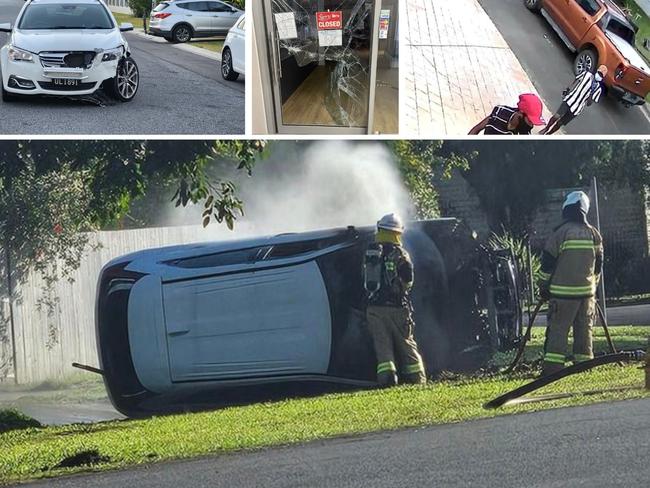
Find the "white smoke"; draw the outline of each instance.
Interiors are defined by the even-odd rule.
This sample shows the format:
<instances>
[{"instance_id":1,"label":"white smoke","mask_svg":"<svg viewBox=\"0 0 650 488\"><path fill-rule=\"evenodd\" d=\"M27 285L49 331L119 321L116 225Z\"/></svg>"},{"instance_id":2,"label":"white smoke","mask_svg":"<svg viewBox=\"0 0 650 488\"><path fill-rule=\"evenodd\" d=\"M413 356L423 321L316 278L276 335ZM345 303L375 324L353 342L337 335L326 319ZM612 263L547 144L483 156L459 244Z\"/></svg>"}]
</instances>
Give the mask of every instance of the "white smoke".
<instances>
[{"instance_id":1,"label":"white smoke","mask_svg":"<svg viewBox=\"0 0 650 488\"><path fill-rule=\"evenodd\" d=\"M237 220L234 233L222 226L212 223L207 229L213 239L235 238L291 232L297 232L352 225L356 226L373 225L383 214L396 212L407 218L412 214L412 206L408 193L402 182L396 163L386 145L379 142L331 141L321 141L297 148L293 142L277 142L273 144L270 156L256 165L252 178L237 178L237 190L244 202L245 216ZM201 207L175 210L165 218L166 224L200 222Z\"/></svg>"}]
</instances>

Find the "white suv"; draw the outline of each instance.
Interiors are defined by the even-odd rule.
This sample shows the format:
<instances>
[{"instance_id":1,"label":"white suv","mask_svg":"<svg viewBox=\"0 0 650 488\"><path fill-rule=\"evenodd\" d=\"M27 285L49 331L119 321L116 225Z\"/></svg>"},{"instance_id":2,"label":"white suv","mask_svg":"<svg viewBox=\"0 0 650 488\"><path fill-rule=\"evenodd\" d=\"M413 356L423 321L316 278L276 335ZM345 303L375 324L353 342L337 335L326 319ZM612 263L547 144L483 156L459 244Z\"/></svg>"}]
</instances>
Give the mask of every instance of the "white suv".
<instances>
[{"instance_id":1,"label":"white suv","mask_svg":"<svg viewBox=\"0 0 650 488\"><path fill-rule=\"evenodd\" d=\"M137 65L130 55L129 47L121 32L134 30L131 24L118 25L113 16L102 0L28 0L21 10L13 27L9 24L0 24L0 31L11 33L8 43L0 49L0 68L2 72L2 98L5 102L13 100L18 95L90 95L102 86L119 101L131 101L136 94L139 84L139 73Z\"/></svg>"},{"instance_id":2,"label":"white suv","mask_svg":"<svg viewBox=\"0 0 650 488\"><path fill-rule=\"evenodd\" d=\"M169 0L159 3L151 13L149 30L151 34L162 37L171 42L183 43L197 37L207 37L219 35L225 36L229 30L238 20L244 12L222 1L214 0Z\"/></svg>"}]
</instances>

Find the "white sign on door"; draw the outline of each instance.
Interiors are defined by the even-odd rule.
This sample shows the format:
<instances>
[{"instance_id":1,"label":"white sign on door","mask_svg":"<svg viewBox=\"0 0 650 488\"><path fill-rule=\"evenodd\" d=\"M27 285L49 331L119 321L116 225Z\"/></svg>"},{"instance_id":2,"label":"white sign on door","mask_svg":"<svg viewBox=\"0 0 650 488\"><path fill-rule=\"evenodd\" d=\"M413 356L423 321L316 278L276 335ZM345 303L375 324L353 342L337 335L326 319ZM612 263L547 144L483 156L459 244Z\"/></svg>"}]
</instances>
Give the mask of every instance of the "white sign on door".
<instances>
[{"instance_id":1,"label":"white sign on door","mask_svg":"<svg viewBox=\"0 0 650 488\"><path fill-rule=\"evenodd\" d=\"M295 19L295 14L292 12L285 12L281 13L275 13L275 19L278 32L278 36L280 40L289 39L294 39L298 37Z\"/></svg>"},{"instance_id":2,"label":"white sign on door","mask_svg":"<svg viewBox=\"0 0 650 488\"><path fill-rule=\"evenodd\" d=\"M322 30L318 31L319 39L319 44L321 47L336 46L342 46L343 43L342 38L342 30Z\"/></svg>"}]
</instances>

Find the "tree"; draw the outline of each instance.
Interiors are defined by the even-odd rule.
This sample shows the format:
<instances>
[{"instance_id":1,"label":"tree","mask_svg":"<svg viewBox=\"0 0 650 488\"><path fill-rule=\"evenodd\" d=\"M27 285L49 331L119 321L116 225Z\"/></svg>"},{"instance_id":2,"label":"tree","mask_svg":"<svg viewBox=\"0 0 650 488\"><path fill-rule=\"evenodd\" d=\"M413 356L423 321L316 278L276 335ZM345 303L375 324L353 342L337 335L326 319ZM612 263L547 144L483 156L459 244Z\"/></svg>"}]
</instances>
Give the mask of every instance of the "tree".
<instances>
[{"instance_id":1,"label":"tree","mask_svg":"<svg viewBox=\"0 0 650 488\"><path fill-rule=\"evenodd\" d=\"M531 222L536 212L545 202L546 190L553 188L588 186L592 177L596 175L604 186L625 185L637 191L650 186L650 144L646 141L565 141L510 140L506 141L453 141L445 143L442 154L455 153L466 158L469 164L463 175L476 193L488 218L490 227L497 232L503 228L512 232L516 236L521 237L529 234Z\"/></svg>"},{"instance_id":2,"label":"tree","mask_svg":"<svg viewBox=\"0 0 650 488\"><path fill-rule=\"evenodd\" d=\"M125 215L134 199L145 194L149 186L160 184L174 185L176 189L173 199L177 206L205 202L205 225L211 220L226 223L230 229L243 210L243 202L238 198L233 183L208 172L212 162L217 161L250 175L257 158L264 153L265 143L260 141L0 141L0 242L4 250L5 260L11 264L13 282L21 279L30 268L40 272L46 284L41 302L52 310L57 300L51 294L54 282L62 278L70 278L87 249L88 237L84 232L94 230Z\"/></svg>"}]
</instances>

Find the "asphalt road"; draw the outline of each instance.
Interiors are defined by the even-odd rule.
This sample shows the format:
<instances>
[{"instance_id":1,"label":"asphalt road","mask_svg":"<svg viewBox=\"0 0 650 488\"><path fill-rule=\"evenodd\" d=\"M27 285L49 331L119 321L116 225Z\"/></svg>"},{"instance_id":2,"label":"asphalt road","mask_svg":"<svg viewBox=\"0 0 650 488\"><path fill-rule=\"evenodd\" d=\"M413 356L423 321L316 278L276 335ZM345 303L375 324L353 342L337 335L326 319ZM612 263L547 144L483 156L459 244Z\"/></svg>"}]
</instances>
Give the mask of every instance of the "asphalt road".
<instances>
[{"instance_id":1,"label":"asphalt road","mask_svg":"<svg viewBox=\"0 0 650 488\"><path fill-rule=\"evenodd\" d=\"M37 98L8 103L0 102L0 135L17 134L28 135L55 134L79 134L96 135L119 134L243 134L245 130L245 81L227 82L221 78L218 61L182 50L166 42L157 42L133 33L126 33L125 37L130 44L133 56L140 68L141 82L138 93L131 103L119 103L105 96L101 97L102 105L85 101L57 98ZM0 22L13 22L23 4L23 0L0 0ZM0 33L0 45L7 43L8 35Z\"/></svg>"},{"instance_id":2,"label":"asphalt road","mask_svg":"<svg viewBox=\"0 0 650 488\"><path fill-rule=\"evenodd\" d=\"M543 17L532 13L526 9L522 0L478 0L497 27L529 76L539 93L552 111L557 110L561 102L562 92L574 80L573 69L574 55L567 48ZM628 134L650 134L650 111L635 106L628 109L611 98L606 98L597 106L588 107L586 111L569 125L564 128L565 134L603 134L607 135Z\"/></svg>"},{"instance_id":3,"label":"asphalt road","mask_svg":"<svg viewBox=\"0 0 650 488\"><path fill-rule=\"evenodd\" d=\"M162 464L96 475L85 475L20 486L28 487L79 488L89 486L96 488L130 486L141 488L218 487L374 487L418 486L473 487L562 487L647 486L650 475L650 399L547 411L415 430L401 431L311 443L306 445Z\"/></svg>"}]
</instances>

